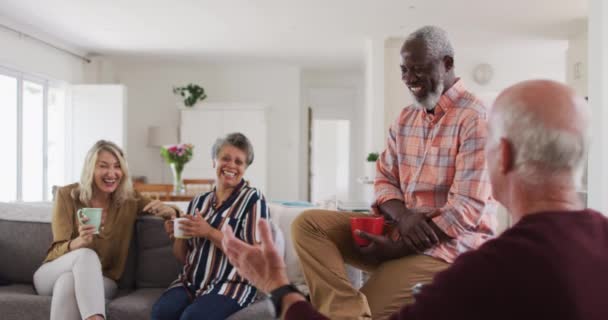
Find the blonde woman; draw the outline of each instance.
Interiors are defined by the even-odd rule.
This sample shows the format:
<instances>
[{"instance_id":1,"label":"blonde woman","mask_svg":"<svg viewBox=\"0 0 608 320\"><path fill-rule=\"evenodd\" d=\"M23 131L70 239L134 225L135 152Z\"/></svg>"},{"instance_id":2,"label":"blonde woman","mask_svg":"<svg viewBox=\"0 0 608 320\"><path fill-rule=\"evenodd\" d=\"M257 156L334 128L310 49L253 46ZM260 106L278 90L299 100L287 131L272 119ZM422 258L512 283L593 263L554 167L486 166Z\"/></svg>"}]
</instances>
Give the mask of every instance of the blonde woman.
<instances>
[{"instance_id":1,"label":"blonde woman","mask_svg":"<svg viewBox=\"0 0 608 320\"><path fill-rule=\"evenodd\" d=\"M62 187L57 192L53 209L52 224L53 240L43 264L34 274L34 285L39 295L52 295L50 319L105 319L105 298L112 298L117 288L116 281L122 276L134 225L137 215L143 212L154 214L168 219L179 214L178 210L168 206L157 200L153 201L139 194L133 190L126 161L122 150L112 142L100 140L89 151L85 160L80 182ZM102 208L102 215L99 233L94 235L95 226L80 224L77 214L78 209L85 208Z\"/></svg>"}]
</instances>

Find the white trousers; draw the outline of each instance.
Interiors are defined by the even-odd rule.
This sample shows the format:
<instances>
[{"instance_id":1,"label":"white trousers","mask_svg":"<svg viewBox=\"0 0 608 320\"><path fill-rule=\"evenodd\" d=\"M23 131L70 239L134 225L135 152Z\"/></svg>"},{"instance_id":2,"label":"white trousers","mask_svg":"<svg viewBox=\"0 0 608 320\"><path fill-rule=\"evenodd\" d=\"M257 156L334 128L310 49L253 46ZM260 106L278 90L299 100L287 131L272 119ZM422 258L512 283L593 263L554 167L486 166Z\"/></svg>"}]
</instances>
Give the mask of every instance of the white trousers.
<instances>
[{"instance_id":1,"label":"white trousers","mask_svg":"<svg viewBox=\"0 0 608 320\"><path fill-rule=\"evenodd\" d=\"M50 320L58 320L85 319L94 315L101 315L106 319L105 306L105 298L113 298L118 288L114 281L102 276L101 264L95 251L86 248L82 248L70 252L50 262L45 263L35 272L33 281L35 288L39 295L52 295Z\"/></svg>"}]
</instances>

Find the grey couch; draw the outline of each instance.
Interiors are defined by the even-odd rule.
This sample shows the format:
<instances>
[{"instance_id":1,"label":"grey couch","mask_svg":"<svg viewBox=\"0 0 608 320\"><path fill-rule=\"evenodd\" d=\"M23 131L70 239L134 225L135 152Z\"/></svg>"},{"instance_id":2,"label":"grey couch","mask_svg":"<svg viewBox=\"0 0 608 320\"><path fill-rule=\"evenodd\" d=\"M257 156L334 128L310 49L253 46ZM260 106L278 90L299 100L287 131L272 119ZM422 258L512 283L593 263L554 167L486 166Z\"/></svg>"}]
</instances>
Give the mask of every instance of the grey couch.
<instances>
[{"instance_id":1,"label":"grey couch","mask_svg":"<svg viewBox=\"0 0 608 320\"><path fill-rule=\"evenodd\" d=\"M36 207L27 207L27 205L15 205L13 210L9 204L1 204L0 212L0 280L9 281L8 285L0 286L0 319L8 320L35 319L45 319L49 317L51 297L37 295L32 284L32 277L46 255L46 251L52 239L51 227L48 221L50 217L50 203ZM162 220L154 217L142 217L137 220L133 239L131 243L125 271L119 282L119 293L115 298L107 303L107 317L111 320L129 320L148 319L153 304L167 287L177 276L180 266L172 254L169 240L164 232ZM233 320L246 319L274 319L274 312L269 301L265 299L261 300L233 315L229 319ZM2 211L19 211L11 217L2 216ZM30 212L38 210L43 219L32 217ZM19 212L26 212L21 217Z\"/></svg>"}]
</instances>

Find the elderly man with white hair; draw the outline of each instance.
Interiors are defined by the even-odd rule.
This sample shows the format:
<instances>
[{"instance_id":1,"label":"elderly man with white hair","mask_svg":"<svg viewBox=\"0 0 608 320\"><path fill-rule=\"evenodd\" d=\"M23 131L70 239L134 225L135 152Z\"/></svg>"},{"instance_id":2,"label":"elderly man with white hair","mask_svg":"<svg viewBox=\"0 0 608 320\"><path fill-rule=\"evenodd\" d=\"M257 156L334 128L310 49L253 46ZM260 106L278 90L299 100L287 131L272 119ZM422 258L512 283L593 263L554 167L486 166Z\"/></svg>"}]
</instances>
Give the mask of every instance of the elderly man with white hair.
<instances>
[{"instance_id":1,"label":"elderly man with white hair","mask_svg":"<svg viewBox=\"0 0 608 320\"><path fill-rule=\"evenodd\" d=\"M494 197L507 208L516 224L498 237L485 243L477 250L463 254L447 269L436 276L431 284L424 286L413 305L405 306L390 319L528 319L599 320L608 319L608 305L604 299L608 288L608 278L602 274L608 270L608 221L602 214L584 207L576 191L586 157L589 126L586 103L564 84L546 80L534 80L517 84L503 91L496 101L489 117L489 137L485 147ZM262 244L257 246L246 245L233 237L230 230L224 231L227 235L224 239L228 257L240 273L265 291L270 292L287 284L284 265L274 250L267 225L260 224ZM327 319L306 302L304 297L295 293L281 296L284 319Z\"/></svg>"},{"instance_id":2,"label":"elderly man with white hair","mask_svg":"<svg viewBox=\"0 0 608 320\"><path fill-rule=\"evenodd\" d=\"M400 52L401 62L399 66L404 87L413 97L412 105L404 107L389 129L385 149L378 158L374 186L375 200L372 206L374 212L383 216L389 225L385 233L377 236L360 231L359 235L371 241L370 245L358 247L353 241L350 218L368 216L361 213L352 213L323 210L309 210L298 216L292 224L292 239L310 291L311 302L321 312L332 319L386 319L403 304L413 302L412 288L416 283L430 283L435 274L447 268L460 254L476 248L495 235L495 204L491 197L490 185L485 164L484 147L487 135L486 108L474 94L467 90L464 81L457 77L455 70L454 49L445 31L435 26L425 26L411 33L404 42ZM353 287L346 274L345 263L368 272L371 276L360 289Z\"/></svg>"}]
</instances>

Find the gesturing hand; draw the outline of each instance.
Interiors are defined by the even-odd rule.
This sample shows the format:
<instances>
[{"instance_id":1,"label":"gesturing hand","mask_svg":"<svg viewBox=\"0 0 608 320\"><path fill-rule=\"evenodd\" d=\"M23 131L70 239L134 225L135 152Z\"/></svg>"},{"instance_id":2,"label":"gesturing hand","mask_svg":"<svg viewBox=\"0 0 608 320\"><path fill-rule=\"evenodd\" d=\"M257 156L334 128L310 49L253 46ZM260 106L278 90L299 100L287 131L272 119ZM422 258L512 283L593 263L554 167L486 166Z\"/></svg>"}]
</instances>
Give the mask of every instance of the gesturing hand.
<instances>
[{"instance_id":1,"label":"gesturing hand","mask_svg":"<svg viewBox=\"0 0 608 320\"><path fill-rule=\"evenodd\" d=\"M251 245L246 243L235 237L231 228L227 224L223 229L224 236L222 242L224 251L230 262L237 270L240 275L250 281L254 286L267 293L281 286L289 283L286 273L286 267L282 257L280 257L273 243L271 232L268 223L265 219L260 219L258 226L259 232L261 239L261 244Z\"/></svg>"},{"instance_id":2,"label":"gesturing hand","mask_svg":"<svg viewBox=\"0 0 608 320\"><path fill-rule=\"evenodd\" d=\"M184 235L188 236L197 237L207 238L211 233L214 229L202 216L200 212L197 207L193 216L189 215L184 216L188 219L180 223L180 229L184 231Z\"/></svg>"}]
</instances>

